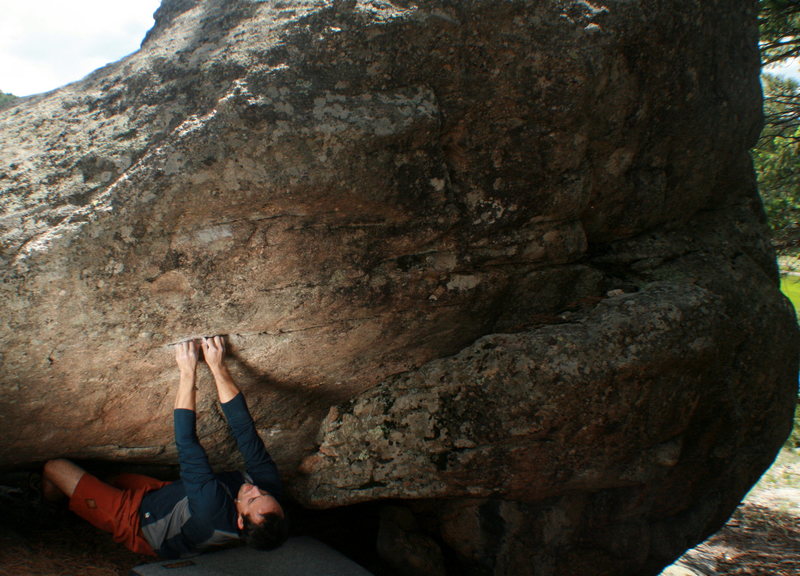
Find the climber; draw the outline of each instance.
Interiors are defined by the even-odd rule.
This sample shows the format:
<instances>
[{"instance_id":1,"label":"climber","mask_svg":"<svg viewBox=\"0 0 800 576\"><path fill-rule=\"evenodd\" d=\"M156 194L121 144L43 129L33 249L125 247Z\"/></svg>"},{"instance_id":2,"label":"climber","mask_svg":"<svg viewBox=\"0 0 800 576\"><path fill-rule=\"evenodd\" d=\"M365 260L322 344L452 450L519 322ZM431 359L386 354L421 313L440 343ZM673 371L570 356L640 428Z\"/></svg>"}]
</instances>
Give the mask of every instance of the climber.
<instances>
[{"instance_id":1,"label":"climber","mask_svg":"<svg viewBox=\"0 0 800 576\"><path fill-rule=\"evenodd\" d=\"M185 341L176 345L176 361L181 375L175 402L174 429L180 468L180 479L170 483L135 474L124 474L106 484L66 459L49 460L44 467L42 487L43 496L50 501L67 495L70 509L99 528L112 533L115 541L122 543L134 552L170 558L184 557L240 540L260 549L270 549L281 545L287 538L287 525L281 504L282 486L277 468L258 435L242 394L234 382L224 362L225 350L223 337L216 336L195 341ZM213 473L204 450L196 436L195 387L199 346L214 378L221 406L246 465L246 473L238 472Z\"/></svg>"}]
</instances>

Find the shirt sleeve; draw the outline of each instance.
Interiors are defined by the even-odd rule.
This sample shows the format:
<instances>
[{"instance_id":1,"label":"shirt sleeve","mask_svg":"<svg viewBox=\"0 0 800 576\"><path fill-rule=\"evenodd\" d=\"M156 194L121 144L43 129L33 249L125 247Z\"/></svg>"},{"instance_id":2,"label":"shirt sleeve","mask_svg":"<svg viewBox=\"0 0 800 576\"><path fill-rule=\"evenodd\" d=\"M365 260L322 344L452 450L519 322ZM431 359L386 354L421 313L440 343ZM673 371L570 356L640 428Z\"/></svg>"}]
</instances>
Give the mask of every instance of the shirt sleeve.
<instances>
[{"instance_id":1,"label":"shirt sleeve","mask_svg":"<svg viewBox=\"0 0 800 576\"><path fill-rule=\"evenodd\" d=\"M276 498L280 500L283 494L282 484L277 467L257 433L255 426L243 396L241 392L228 402L221 404L222 408L237 444L240 452L244 458L247 472L257 486L268 491Z\"/></svg>"},{"instance_id":2,"label":"shirt sleeve","mask_svg":"<svg viewBox=\"0 0 800 576\"><path fill-rule=\"evenodd\" d=\"M190 508L197 509L201 507L204 501L202 493L204 487L215 479L205 451L199 441L196 434L196 412L186 409L174 409L174 423L175 439L178 452L181 479L184 484L189 502Z\"/></svg>"}]
</instances>

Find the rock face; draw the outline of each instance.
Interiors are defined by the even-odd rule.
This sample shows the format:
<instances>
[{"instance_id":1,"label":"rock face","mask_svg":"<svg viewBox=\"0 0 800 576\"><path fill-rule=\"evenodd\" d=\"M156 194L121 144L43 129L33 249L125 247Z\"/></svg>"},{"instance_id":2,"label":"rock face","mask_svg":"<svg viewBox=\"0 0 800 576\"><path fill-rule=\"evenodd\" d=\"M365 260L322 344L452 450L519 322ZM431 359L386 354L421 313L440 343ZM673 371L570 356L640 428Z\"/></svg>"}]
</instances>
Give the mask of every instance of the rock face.
<instances>
[{"instance_id":1,"label":"rock face","mask_svg":"<svg viewBox=\"0 0 800 576\"><path fill-rule=\"evenodd\" d=\"M330 507L390 499L379 547L398 572L535 575L651 574L720 525L771 460L789 430L797 376L797 332L793 312L781 295L748 154L761 126L755 2L365 1L208 2L165 0L140 51L56 92L27 98L0 113L0 227L3 271L0 467L24 466L58 455L158 463L174 462L170 416L176 372L169 344L197 335L228 334L232 368L296 501L305 506ZM201 382L200 434L214 463L236 463L208 380Z\"/></svg>"}]
</instances>

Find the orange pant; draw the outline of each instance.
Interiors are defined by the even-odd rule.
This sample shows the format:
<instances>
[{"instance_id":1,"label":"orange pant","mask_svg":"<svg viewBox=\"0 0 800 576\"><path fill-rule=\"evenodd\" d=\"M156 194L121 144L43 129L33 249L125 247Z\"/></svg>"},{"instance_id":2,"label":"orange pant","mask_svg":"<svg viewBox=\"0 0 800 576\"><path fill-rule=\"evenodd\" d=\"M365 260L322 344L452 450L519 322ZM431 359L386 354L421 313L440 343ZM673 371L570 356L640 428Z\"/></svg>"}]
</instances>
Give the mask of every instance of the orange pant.
<instances>
[{"instance_id":1,"label":"orange pant","mask_svg":"<svg viewBox=\"0 0 800 576\"><path fill-rule=\"evenodd\" d=\"M147 492L163 487L169 483L138 474L125 474L115 477L109 485L90 474L85 473L79 481L69 503L70 509L96 527L112 534L114 541L121 543L134 552L154 556L155 552L142 535L139 511L142 499Z\"/></svg>"}]
</instances>

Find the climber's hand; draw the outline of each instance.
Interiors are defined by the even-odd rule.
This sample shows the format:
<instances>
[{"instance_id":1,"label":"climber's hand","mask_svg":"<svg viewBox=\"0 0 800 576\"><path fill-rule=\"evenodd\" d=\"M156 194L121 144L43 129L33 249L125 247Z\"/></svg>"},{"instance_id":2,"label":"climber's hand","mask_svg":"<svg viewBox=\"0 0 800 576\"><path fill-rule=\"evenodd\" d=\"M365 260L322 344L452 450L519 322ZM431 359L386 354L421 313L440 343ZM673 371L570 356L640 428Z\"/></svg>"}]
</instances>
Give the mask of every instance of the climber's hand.
<instances>
[{"instance_id":1,"label":"climber's hand","mask_svg":"<svg viewBox=\"0 0 800 576\"><path fill-rule=\"evenodd\" d=\"M201 342L204 357L207 364L212 371L219 368L223 365L225 353L225 344L222 336L217 335L212 337L203 338Z\"/></svg>"},{"instance_id":2,"label":"climber's hand","mask_svg":"<svg viewBox=\"0 0 800 576\"><path fill-rule=\"evenodd\" d=\"M198 360L198 347L194 340L189 340L177 343L176 345L176 362L181 373L190 374L194 374Z\"/></svg>"}]
</instances>

